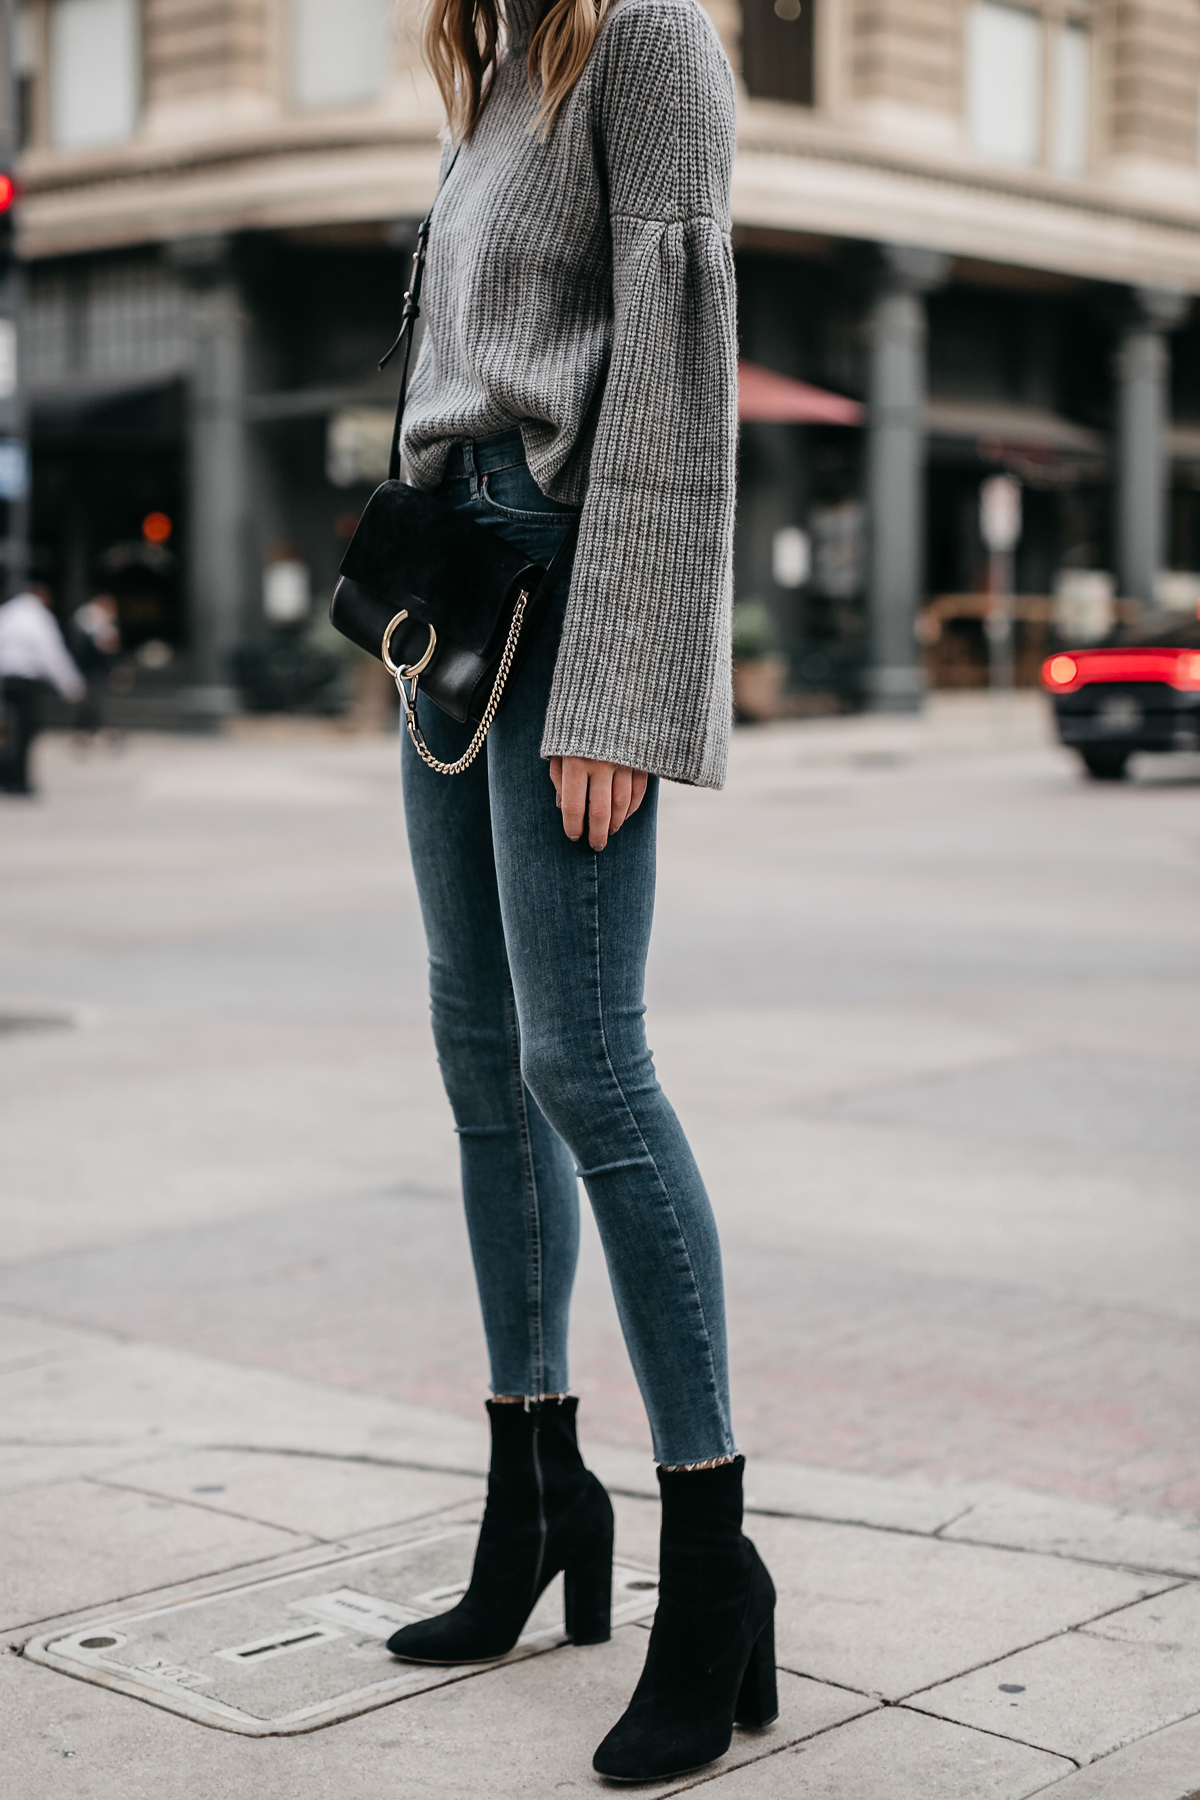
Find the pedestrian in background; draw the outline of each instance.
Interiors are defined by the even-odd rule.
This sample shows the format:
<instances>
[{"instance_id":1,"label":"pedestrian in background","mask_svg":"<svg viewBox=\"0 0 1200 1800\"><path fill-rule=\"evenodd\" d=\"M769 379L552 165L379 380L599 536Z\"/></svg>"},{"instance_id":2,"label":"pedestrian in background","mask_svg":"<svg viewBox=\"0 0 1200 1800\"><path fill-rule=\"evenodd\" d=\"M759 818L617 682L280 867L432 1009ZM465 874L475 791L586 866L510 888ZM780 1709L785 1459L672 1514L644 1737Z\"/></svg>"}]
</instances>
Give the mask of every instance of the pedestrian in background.
<instances>
[{"instance_id":1,"label":"pedestrian in background","mask_svg":"<svg viewBox=\"0 0 1200 1800\"><path fill-rule=\"evenodd\" d=\"M29 764L31 748L41 726L42 690L52 685L66 700L77 703L86 697L86 684L65 643L53 611L50 591L44 584L32 583L0 607L0 691L4 706L5 739L0 771L0 791L19 794L32 793Z\"/></svg>"},{"instance_id":2,"label":"pedestrian in background","mask_svg":"<svg viewBox=\"0 0 1200 1800\"><path fill-rule=\"evenodd\" d=\"M509 1652L547 1582L564 1571L567 1633L578 1644L609 1637L612 1506L579 1455L567 1366L568 1317L579 1236L577 1172L586 1182L652 1434L662 1502L659 1602L643 1673L629 1707L594 1755L599 1773L632 1781L664 1778L709 1762L729 1748L734 1723L764 1725L775 1715L774 1586L742 1527L742 1465L731 1425L721 1253L708 1195L681 1126L658 1085L643 1029L643 980L653 909L658 778L717 788L724 779L731 720L729 627L736 434L735 300L729 227L735 116L733 79L712 23L695 0L473 0L432 0L425 45L452 123L432 218L424 287L426 334L410 391L401 444L407 479L442 496L544 566L579 522L572 574L558 588L479 757L462 776L437 773L404 741L405 816L428 942L437 1053L459 1133L466 1210L491 1364L491 1461L487 1505L469 1590L450 1612L403 1627L389 1642L394 1654L420 1663L473 1663ZM474 728L430 713L427 748L446 763L462 756Z\"/></svg>"},{"instance_id":3,"label":"pedestrian in background","mask_svg":"<svg viewBox=\"0 0 1200 1800\"><path fill-rule=\"evenodd\" d=\"M109 677L120 656L121 642L117 602L111 594L99 593L76 610L70 620L70 638L75 660L84 678L87 690L77 723L79 733L97 742L105 731Z\"/></svg>"}]
</instances>

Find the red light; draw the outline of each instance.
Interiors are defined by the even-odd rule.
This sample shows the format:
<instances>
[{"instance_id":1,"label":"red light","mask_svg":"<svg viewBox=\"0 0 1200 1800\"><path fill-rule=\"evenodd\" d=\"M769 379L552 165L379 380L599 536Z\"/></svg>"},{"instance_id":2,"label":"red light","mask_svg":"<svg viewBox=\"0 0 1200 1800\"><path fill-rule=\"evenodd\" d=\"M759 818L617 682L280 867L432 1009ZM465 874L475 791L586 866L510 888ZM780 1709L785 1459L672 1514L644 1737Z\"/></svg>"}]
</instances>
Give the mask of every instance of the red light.
<instances>
[{"instance_id":1,"label":"red light","mask_svg":"<svg viewBox=\"0 0 1200 1800\"><path fill-rule=\"evenodd\" d=\"M16 196L16 187L13 178L6 173L0 173L0 213L9 210L15 202Z\"/></svg>"},{"instance_id":2,"label":"red light","mask_svg":"<svg viewBox=\"0 0 1200 1800\"><path fill-rule=\"evenodd\" d=\"M151 512L142 521L142 534L145 541L157 545L165 544L171 536L173 528L172 520L163 512Z\"/></svg>"},{"instance_id":3,"label":"red light","mask_svg":"<svg viewBox=\"0 0 1200 1800\"><path fill-rule=\"evenodd\" d=\"M1059 654L1047 660L1042 666L1042 680L1047 688L1062 691L1093 684L1163 683L1180 690L1200 691L1200 653L1172 646L1148 645L1123 647L1107 647L1078 651L1073 655Z\"/></svg>"}]
</instances>

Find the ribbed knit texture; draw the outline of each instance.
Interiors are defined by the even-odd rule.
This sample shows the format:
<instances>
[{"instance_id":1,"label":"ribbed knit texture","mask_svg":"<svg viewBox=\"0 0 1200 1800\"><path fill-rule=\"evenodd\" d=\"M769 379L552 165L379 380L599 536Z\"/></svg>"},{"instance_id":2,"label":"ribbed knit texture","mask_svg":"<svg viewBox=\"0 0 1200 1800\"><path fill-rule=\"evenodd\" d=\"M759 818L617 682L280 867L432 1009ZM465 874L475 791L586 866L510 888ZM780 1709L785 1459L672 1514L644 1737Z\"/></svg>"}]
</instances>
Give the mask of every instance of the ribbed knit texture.
<instances>
[{"instance_id":1,"label":"ribbed knit texture","mask_svg":"<svg viewBox=\"0 0 1200 1800\"><path fill-rule=\"evenodd\" d=\"M736 321L728 202L736 125L732 76L711 22L695 0L616 0L587 65L546 142L533 127L536 106L524 65L535 0L508 0L510 45L474 133L458 153L435 206L424 288L425 336L411 385L402 436L406 473L420 487L436 486L452 443L520 426L532 475L548 496L584 505L568 608L544 729L541 753L602 758L696 785L718 787L725 776L731 717L729 629L736 443Z\"/></svg>"}]
</instances>

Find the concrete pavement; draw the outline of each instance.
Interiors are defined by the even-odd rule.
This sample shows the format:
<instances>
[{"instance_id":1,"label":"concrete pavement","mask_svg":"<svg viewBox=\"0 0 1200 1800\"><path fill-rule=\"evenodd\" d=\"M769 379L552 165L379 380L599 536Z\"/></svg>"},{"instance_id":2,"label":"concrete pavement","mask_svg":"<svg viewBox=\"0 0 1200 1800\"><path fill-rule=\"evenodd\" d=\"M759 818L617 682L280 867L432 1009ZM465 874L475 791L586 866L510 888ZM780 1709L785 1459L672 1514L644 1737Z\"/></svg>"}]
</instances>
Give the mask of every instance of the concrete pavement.
<instances>
[{"instance_id":1,"label":"concrete pavement","mask_svg":"<svg viewBox=\"0 0 1200 1800\"><path fill-rule=\"evenodd\" d=\"M1200 1068L1200 763L1146 764L1129 790L1083 787L1024 697L999 712L971 696L915 721L846 720L739 735L730 787L719 797L667 790L650 1021L659 1066L709 1175L727 1246L737 1400L757 1537L780 1585L783 1714L770 1733L744 1736L708 1784L732 1796L1019 1796L1055 1787L1069 1800L1177 1800L1200 1790L1200 1462L1194 1093ZM5 1170L0 1272L0 1619L5 1639L0 1753L32 1796L198 1795L539 1794L595 1787L589 1752L628 1694L645 1636L633 1621L603 1650L545 1649L300 1735L252 1736L182 1716L218 1663L180 1686L164 1639L156 1705L32 1658L136 1614L200 1620L374 1553L441 1533L452 1557L482 1492L481 1347L454 1187L453 1143L428 1044L419 928L400 845L393 744L281 724L210 742L142 738L117 759L77 763L61 740L43 746L44 801L2 809L0 1151ZM653 1473L593 1234L587 1233L576 1314L575 1369L594 1463L619 1495L620 1553L632 1569L654 1562ZM302 1685L354 1695L389 1673L377 1640L334 1631L269 1664Z\"/></svg>"}]
</instances>

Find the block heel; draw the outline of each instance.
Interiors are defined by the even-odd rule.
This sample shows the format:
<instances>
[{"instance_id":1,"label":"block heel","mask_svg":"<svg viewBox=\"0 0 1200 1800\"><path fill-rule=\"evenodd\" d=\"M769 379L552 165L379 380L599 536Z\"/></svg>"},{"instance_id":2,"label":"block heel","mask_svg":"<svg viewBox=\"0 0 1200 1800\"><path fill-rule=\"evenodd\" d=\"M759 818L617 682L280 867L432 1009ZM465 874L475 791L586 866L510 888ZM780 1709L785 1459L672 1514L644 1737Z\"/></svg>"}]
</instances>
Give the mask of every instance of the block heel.
<instances>
[{"instance_id":1,"label":"block heel","mask_svg":"<svg viewBox=\"0 0 1200 1800\"><path fill-rule=\"evenodd\" d=\"M611 1635L612 1583L612 1542L610 1537L607 1545L586 1560L570 1565L564 1572L564 1621L567 1638L576 1645L589 1645L607 1642Z\"/></svg>"},{"instance_id":2,"label":"block heel","mask_svg":"<svg viewBox=\"0 0 1200 1800\"><path fill-rule=\"evenodd\" d=\"M774 1611L754 1644L735 1703L734 1722L741 1727L759 1729L768 1726L779 1716L774 1639Z\"/></svg>"}]
</instances>

